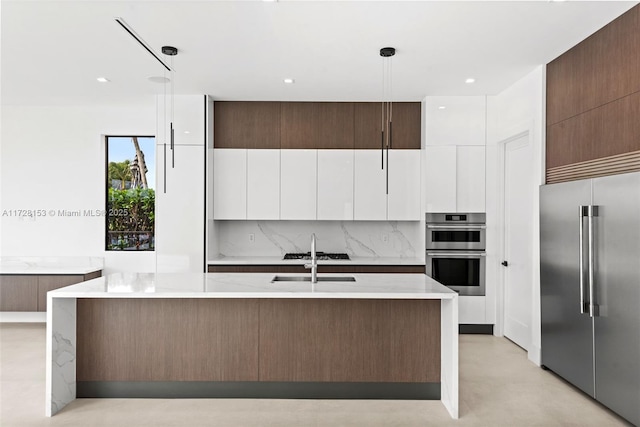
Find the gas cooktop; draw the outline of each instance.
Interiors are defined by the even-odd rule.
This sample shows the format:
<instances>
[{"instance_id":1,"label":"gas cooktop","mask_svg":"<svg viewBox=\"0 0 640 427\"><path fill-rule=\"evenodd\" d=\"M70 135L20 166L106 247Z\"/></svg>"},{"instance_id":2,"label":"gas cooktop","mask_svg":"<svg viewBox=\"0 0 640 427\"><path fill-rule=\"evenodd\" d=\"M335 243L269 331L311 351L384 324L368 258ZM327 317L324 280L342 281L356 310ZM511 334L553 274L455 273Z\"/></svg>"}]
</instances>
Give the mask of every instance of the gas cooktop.
<instances>
[{"instance_id":1,"label":"gas cooktop","mask_svg":"<svg viewBox=\"0 0 640 427\"><path fill-rule=\"evenodd\" d=\"M348 254L344 253L327 253L318 251L316 254L318 260L350 260ZM300 259L307 260L311 259L310 251L306 253L288 253L284 255L284 260L295 260Z\"/></svg>"}]
</instances>

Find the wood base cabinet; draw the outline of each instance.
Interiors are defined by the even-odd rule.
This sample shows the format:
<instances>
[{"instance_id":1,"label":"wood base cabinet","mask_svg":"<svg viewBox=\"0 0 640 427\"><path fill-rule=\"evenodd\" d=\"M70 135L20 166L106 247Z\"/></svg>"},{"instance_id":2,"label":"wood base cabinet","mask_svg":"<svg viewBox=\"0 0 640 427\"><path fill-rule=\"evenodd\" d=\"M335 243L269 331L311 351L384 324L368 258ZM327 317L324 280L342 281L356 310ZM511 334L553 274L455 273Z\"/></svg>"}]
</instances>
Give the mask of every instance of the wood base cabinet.
<instances>
[{"instance_id":1,"label":"wood base cabinet","mask_svg":"<svg viewBox=\"0 0 640 427\"><path fill-rule=\"evenodd\" d=\"M87 274L73 275L0 275L0 311L7 312L46 312L47 308L47 300L46 295L48 291L57 289L99 277L101 276L101 270Z\"/></svg>"},{"instance_id":2,"label":"wood base cabinet","mask_svg":"<svg viewBox=\"0 0 640 427\"><path fill-rule=\"evenodd\" d=\"M77 382L213 381L409 383L440 383L441 365L441 300L267 299L77 299Z\"/></svg>"}]
</instances>

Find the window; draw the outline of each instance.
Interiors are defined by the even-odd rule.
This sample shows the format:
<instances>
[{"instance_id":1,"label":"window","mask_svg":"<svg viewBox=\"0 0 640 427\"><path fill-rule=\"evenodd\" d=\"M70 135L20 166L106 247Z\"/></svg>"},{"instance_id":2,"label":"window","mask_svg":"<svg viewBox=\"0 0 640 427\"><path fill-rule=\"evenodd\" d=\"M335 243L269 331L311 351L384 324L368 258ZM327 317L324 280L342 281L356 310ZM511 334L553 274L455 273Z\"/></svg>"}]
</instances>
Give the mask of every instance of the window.
<instances>
[{"instance_id":1,"label":"window","mask_svg":"<svg viewBox=\"0 0 640 427\"><path fill-rule=\"evenodd\" d=\"M107 136L106 141L107 160L106 185L106 250L139 251L154 251L155 188L155 138L147 136Z\"/></svg>"}]
</instances>

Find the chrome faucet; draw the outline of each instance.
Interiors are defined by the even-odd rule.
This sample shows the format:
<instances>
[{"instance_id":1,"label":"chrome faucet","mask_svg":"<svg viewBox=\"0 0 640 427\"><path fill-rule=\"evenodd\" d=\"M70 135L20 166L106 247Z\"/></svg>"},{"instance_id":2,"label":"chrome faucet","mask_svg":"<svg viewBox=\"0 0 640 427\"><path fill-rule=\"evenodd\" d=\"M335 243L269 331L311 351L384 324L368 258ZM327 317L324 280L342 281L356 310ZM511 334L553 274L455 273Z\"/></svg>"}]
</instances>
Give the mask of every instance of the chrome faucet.
<instances>
[{"instance_id":1,"label":"chrome faucet","mask_svg":"<svg viewBox=\"0 0 640 427\"><path fill-rule=\"evenodd\" d=\"M311 283L317 283L317 265L316 242L316 238L315 233L312 233L311 238L311 264L306 264L303 266L307 269L311 269Z\"/></svg>"}]
</instances>

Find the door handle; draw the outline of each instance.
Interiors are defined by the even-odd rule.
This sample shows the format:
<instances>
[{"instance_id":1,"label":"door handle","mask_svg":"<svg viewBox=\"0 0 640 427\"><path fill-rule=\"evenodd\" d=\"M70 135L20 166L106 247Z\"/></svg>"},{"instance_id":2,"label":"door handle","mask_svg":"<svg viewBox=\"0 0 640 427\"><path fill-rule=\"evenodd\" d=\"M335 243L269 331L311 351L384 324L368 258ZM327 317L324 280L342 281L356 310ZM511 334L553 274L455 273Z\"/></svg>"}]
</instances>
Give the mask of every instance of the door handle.
<instances>
[{"instance_id":1,"label":"door handle","mask_svg":"<svg viewBox=\"0 0 640 427\"><path fill-rule=\"evenodd\" d=\"M588 206L581 205L579 208L579 285L580 307L580 313L583 314L588 313L589 310L585 302L584 297L584 237L583 220L585 216L588 216Z\"/></svg>"},{"instance_id":2,"label":"door handle","mask_svg":"<svg viewBox=\"0 0 640 427\"><path fill-rule=\"evenodd\" d=\"M588 207L588 239L589 247L588 252L589 264L588 268L589 282L589 313L590 317L595 317L599 315L598 311L598 307L595 301L595 254L594 217L598 217L598 206L590 205Z\"/></svg>"},{"instance_id":3,"label":"door handle","mask_svg":"<svg viewBox=\"0 0 640 427\"><path fill-rule=\"evenodd\" d=\"M504 260L505 261L502 261L501 265L505 267L509 266L508 265L508 261Z\"/></svg>"}]
</instances>

